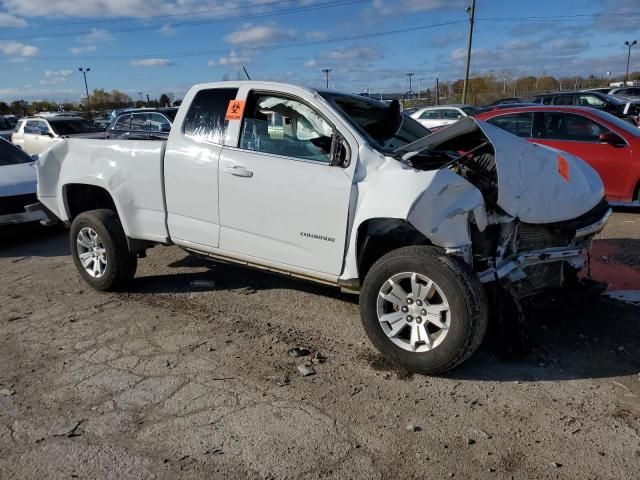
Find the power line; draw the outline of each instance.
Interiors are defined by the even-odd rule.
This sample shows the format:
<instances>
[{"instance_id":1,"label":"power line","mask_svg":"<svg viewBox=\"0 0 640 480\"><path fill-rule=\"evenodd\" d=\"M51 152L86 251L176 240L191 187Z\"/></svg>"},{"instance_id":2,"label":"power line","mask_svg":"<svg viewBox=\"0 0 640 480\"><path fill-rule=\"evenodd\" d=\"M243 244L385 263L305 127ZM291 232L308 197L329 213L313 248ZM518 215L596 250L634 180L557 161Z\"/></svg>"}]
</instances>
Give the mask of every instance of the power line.
<instances>
[{"instance_id":1,"label":"power line","mask_svg":"<svg viewBox=\"0 0 640 480\"><path fill-rule=\"evenodd\" d=\"M423 30L462 23L466 23L468 20L458 20L453 21L393 30L356 35L329 38L327 39L279 44L269 46L245 47L216 50L184 52L176 52L152 53L133 55L115 55L93 56L60 56L34 57L30 60L67 60L71 61L88 60L100 61L100 60L131 59L138 59L164 57L176 58L185 57L191 57L224 54L228 54L232 51L237 53L246 52L258 52L323 44L372 38Z\"/></svg>"},{"instance_id":2,"label":"power line","mask_svg":"<svg viewBox=\"0 0 640 480\"><path fill-rule=\"evenodd\" d=\"M299 13L303 13L330 8L346 6L368 2L371 0L361 0L339 1L334 0L332 1L313 5L256 14L248 14L218 19L208 19L174 23L170 27L179 28L189 26L194 26L227 23L235 21L269 17ZM108 32L109 34L118 33L126 33L156 30L161 30L165 25L153 25L149 26L143 26L113 29ZM46 33L40 36L49 38L56 37L79 37L92 34L92 31L81 31L79 32L70 32ZM0 40L30 40L34 38L34 35L26 35L22 36L0 37Z\"/></svg>"}]
</instances>

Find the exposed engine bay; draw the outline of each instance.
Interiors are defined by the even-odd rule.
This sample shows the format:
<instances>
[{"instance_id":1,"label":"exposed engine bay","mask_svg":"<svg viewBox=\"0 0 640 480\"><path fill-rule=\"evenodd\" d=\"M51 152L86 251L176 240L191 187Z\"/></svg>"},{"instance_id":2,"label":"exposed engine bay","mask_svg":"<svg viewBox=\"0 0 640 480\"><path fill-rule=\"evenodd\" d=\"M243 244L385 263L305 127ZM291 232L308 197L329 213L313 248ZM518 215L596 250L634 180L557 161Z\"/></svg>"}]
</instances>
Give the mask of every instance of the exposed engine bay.
<instances>
[{"instance_id":1,"label":"exposed engine bay","mask_svg":"<svg viewBox=\"0 0 640 480\"><path fill-rule=\"evenodd\" d=\"M450 249L450 253L462 255L484 283L496 282L517 298L521 299L547 290L572 286L578 282L579 273L589 262L588 254L593 236L603 227L610 213L609 205L604 198L590 210L576 218L550 223L536 223L526 222L501 207L499 203L499 170L496 160L496 152L492 143L480 128L461 128L456 125L461 134L447 135L447 128L428 137L432 141L424 147L401 155L398 159L418 170L448 169L464 178L480 190L485 203L486 220L479 223L474 215L469 215L469 226L472 252Z\"/></svg>"}]
</instances>

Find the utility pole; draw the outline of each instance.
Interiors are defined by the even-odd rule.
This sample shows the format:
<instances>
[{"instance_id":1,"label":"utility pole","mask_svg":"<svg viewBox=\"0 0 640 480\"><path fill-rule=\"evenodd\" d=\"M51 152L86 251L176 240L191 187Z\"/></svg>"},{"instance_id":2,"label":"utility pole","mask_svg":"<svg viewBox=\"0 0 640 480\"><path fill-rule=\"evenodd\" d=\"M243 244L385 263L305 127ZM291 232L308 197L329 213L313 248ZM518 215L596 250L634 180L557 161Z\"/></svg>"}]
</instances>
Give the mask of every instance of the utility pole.
<instances>
[{"instance_id":1,"label":"utility pole","mask_svg":"<svg viewBox=\"0 0 640 480\"><path fill-rule=\"evenodd\" d=\"M325 74L326 80L326 89L329 89L329 73L333 70L326 68L321 71Z\"/></svg>"},{"instance_id":2,"label":"utility pole","mask_svg":"<svg viewBox=\"0 0 640 480\"><path fill-rule=\"evenodd\" d=\"M138 92L139 98L140 103L142 103L143 99L142 101L142 92Z\"/></svg>"},{"instance_id":3,"label":"utility pole","mask_svg":"<svg viewBox=\"0 0 640 480\"><path fill-rule=\"evenodd\" d=\"M462 103L465 104L466 102L469 74L471 57L472 43L473 31L474 27L475 13L476 0L472 0L472 5L466 8L466 12L470 15L470 23L468 39L467 57L466 62L465 75L463 87Z\"/></svg>"},{"instance_id":4,"label":"utility pole","mask_svg":"<svg viewBox=\"0 0 640 480\"><path fill-rule=\"evenodd\" d=\"M90 70L90 68L84 68L80 67L79 70L83 74L84 78L85 88L87 98L87 102L88 112L89 118L91 118L91 109L90 98L88 90L87 78L86 75Z\"/></svg>"},{"instance_id":5,"label":"utility pole","mask_svg":"<svg viewBox=\"0 0 640 480\"><path fill-rule=\"evenodd\" d=\"M421 89L422 91L421 85L422 79L420 79L422 78L418 79L419 84L418 95L418 99L421 100Z\"/></svg>"},{"instance_id":6,"label":"utility pole","mask_svg":"<svg viewBox=\"0 0 640 480\"><path fill-rule=\"evenodd\" d=\"M150 103L150 98L148 92L146 95L147 101L147 105L151 104Z\"/></svg>"},{"instance_id":7,"label":"utility pole","mask_svg":"<svg viewBox=\"0 0 640 480\"><path fill-rule=\"evenodd\" d=\"M626 72L624 82L624 86L627 86L628 82L629 70L630 60L630 56L631 48L635 45L637 44L637 40L633 40L632 42L626 41L624 43L628 48L628 55L627 59Z\"/></svg>"},{"instance_id":8,"label":"utility pole","mask_svg":"<svg viewBox=\"0 0 640 480\"><path fill-rule=\"evenodd\" d=\"M436 96L435 103L436 106L439 106L439 95L440 97L439 90L439 79L440 78L436 77L436 83L435 92Z\"/></svg>"},{"instance_id":9,"label":"utility pole","mask_svg":"<svg viewBox=\"0 0 640 480\"><path fill-rule=\"evenodd\" d=\"M415 74L411 72L406 74L408 76L409 80L409 96L411 95L412 91L412 78L414 75Z\"/></svg>"}]
</instances>

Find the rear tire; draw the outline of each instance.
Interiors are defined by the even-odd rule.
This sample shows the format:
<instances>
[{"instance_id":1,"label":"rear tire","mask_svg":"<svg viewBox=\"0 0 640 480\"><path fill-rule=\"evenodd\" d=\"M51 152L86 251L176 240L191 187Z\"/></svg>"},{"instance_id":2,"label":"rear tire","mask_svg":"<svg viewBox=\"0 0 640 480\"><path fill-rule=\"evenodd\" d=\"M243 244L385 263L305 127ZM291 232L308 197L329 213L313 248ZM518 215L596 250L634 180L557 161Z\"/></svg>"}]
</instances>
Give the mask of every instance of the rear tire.
<instances>
[{"instance_id":1,"label":"rear tire","mask_svg":"<svg viewBox=\"0 0 640 480\"><path fill-rule=\"evenodd\" d=\"M361 317L365 331L376 348L389 360L399 366L411 371L427 374L440 374L452 369L466 360L476 351L484 338L488 321L488 307L484 287L463 261L446 255L438 248L423 246L411 246L395 250L381 257L370 269L364 280L360 296Z\"/></svg>"},{"instance_id":2,"label":"rear tire","mask_svg":"<svg viewBox=\"0 0 640 480\"><path fill-rule=\"evenodd\" d=\"M129 251L124 231L116 213L111 210L101 209L81 213L73 221L70 231L70 248L75 265L83 279L93 288L100 291L113 291L121 289L134 277L137 267L137 256Z\"/></svg>"}]
</instances>

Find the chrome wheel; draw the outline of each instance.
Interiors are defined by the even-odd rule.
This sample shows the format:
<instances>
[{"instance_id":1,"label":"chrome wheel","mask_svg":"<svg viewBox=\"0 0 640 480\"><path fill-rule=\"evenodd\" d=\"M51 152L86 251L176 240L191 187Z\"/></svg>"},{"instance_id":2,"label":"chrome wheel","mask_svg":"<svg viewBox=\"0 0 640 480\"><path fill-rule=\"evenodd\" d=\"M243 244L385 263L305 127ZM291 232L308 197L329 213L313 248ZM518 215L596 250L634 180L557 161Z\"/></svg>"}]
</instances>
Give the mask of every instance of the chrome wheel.
<instances>
[{"instance_id":1,"label":"chrome wheel","mask_svg":"<svg viewBox=\"0 0 640 480\"><path fill-rule=\"evenodd\" d=\"M90 227L84 227L77 233L76 243L78 256L82 265L87 273L94 278L100 278L106 273L107 261L106 250L102 240L95 230Z\"/></svg>"},{"instance_id":2,"label":"chrome wheel","mask_svg":"<svg viewBox=\"0 0 640 480\"><path fill-rule=\"evenodd\" d=\"M387 336L395 345L407 351L419 353L429 351L438 346L443 341L447 334L451 323L451 317L449 304L444 294L437 284L424 275L413 272L402 272L394 275L384 283L378 294L377 301L377 314L380 325Z\"/></svg>"}]
</instances>

